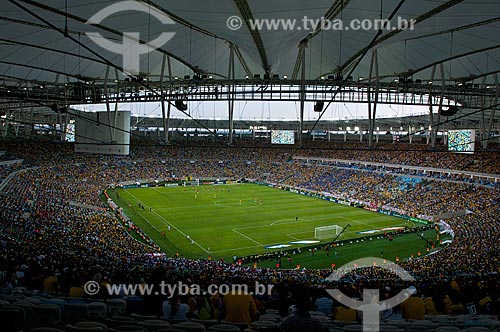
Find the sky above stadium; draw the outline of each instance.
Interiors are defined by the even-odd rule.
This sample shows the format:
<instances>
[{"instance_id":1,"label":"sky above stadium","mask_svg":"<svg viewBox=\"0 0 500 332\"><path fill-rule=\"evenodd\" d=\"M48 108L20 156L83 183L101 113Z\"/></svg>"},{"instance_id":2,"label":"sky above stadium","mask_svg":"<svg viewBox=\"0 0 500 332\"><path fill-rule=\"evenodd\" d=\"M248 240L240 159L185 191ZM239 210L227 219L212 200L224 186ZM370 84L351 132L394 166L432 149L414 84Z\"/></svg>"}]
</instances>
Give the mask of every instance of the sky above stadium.
<instances>
[{"instance_id":1,"label":"sky above stadium","mask_svg":"<svg viewBox=\"0 0 500 332\"><path fill-rule=\"evenodd\" d=\"M239 101L235 102L234 115L234 120L267 121L298 121L300 116L300 105L298 102L258 101ZM355 103L332 103L325 112L321 119L322 121L368 119L367 104ZM204 101L205 102L193 101L188 103L188 113L194 118L198 119L221 120L228 119L228 103L224 102ZM380 103L377 107L377 118L390 118L408 116L415 116L429 113L428 106L385 105ZM161 118L162 114L161 106L161 102L136 103L119 103L119 110L124 111L130 111L132 116L144 117ZM95 105L79 105L73 107L79 110L91 112L95 112L106 111L106 104L97 104ZM306 102L305 106L304 121L316 120L320 114L313 111L314 103ZM184 114L173 107L171 109L171 118L182 119L188 117Z\"/></svg>"}]
</instances>

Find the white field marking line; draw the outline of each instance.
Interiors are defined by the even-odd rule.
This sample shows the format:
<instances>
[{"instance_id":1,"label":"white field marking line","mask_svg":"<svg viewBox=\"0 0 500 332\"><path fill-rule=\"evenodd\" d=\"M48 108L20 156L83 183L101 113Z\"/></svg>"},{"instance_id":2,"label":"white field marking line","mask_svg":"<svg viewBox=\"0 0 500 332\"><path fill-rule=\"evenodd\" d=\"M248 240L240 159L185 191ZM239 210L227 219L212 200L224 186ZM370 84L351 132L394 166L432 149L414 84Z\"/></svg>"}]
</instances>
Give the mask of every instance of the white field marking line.
<instances>
[{"instance_id":1,"label":"white field marking line","mask_svg":"<svg viewBox=\"0 0 500 332\"><path fill-rule=\"evenodd\" d=\"M354 222L365 225L369 227L372 227L373 229L373 225L371 225L367 223L359 221L355 219L351 219L344 217L340 217L340 219L343 219L349 221Z\"/></svg>"},{"instance_id":2,"label":"white field marking line","mask_svg":"<svg viewBox=\"0 0 500 332\"><path fill-rule=\"evenodd\" d=\"M156 188L154 188L152 189L160 194L160 195L165 196L165 193L161 191Z\"/></svg>"},{"instance_id":3,"label":"white field marking line","mask_svg":"<svg viewBox=\"0 0 500 332\"><path fill-rule=\"evenodd\" d=\"M180 209L182 207L177 207L173 208L156 208L153 210L157 211L161 211L170 210ZM182 208L184 209L188 208L192 208L195 206L183 206Z\"/></svg>"},{"instance_id":4,"label":"white field marking line","mask_svg":"<svg viewBox=\"0 0 500 332\"><path fill-rule=\"evenodd\" d=\"M340 218L345 220L354 222L365 225L365 226L372 227L369 230L374 228L374 226L370 224L363 222L360 221L355 219L351 219L343 217L340 217ZM388 227L400 227L402 226L394 225L392 225L390 226ZM386 228L385 226L384 228Z\"/></svg>"},{"instance_id":5,"label":"white field marking line","mask_svg":"<svg viewBox=\"0 0 500 332\"><path fill-rule=\"evenodd\" d=\"M207 207L211 207L215 204L203 204L199 205L186 205L175 207L170 207L156 208L155 210L159 211L166 210L174 210L183 209L190 208Z\"/></svg>"},{"instance_id":6,"label":"white field marking line","mask_svg":"<svg viewBox=\"0 0 500 332\"><path fill-rule=\"evenodd\" d=\"M261 204L255 205L256 203L254 202L250 202L254 204L254 205L249 205L244 202L240 204L238 203L233 203L229 202L225 203L218 203L221 201L216 201L213 203L217 206L227 208L236 208L238 204L241 208L258 208L262 206Z\"/></svg>"},{"instance_id":7,"label":"white field marking line","mask_svg":"<svg viewBox=\"0 0 500 332\"><path fill-rule=\"evenodd\" d=\"M151 213L155 214L158 218L162 219L167 225L170 225L181 234L187 238L187 235L177 227L156 212L155 211L151 211ZM125 191L131 195L131 196L142 204L144 205L145 204L134 195L127 191L129 190L125 189ZM209 251L195 241L195 244L203 250L208 254L209 254ZM158 228L153 225L145 218L142 219L144 219L152 226L159 232L161 233Z\"/></svg>"},{"instance_id":8,"label":"white field marking line","mask_svg":"<svg viewBox=\"0 0 500 332\"><path fill-rule=\"evenodd\" d=\"M311 233L311 231L305 231L303 232L298 232L285 234L295 240L305 240L303 239L297 238L292 235L305 234Z\"/></svg>"},{"instance_id":9,"label":"white field marking line","mask_svg":"<svg viewBox=\"0 0 500 332\"><path fill-rule=\"evenodd\" d=\"M257 203L250 199L245 201L244 200L241 204L238 202L233 203L231 202L225 202L225 200L219 201L215 201L214 204L221 207L232 208L234 208L238 206L238 205L243 208L257 208L262 207L262 203L257 204ZM219 203L222 202L224 203Z\"/></svg>"},{"instance_id":10,"label":"white field marking line","mask_svg":"<svg viewBox=\"0 0 500 332\"><path fill-rule=\"evenodd\" d=\"M176 207L171 207L155 208L154 210L158 211L167 210L173 210L191 208L206 207L210 207L214 205L214 204L203 204L199 205L188 205L190 206L185 205ZM236 208L236 206L225 206L216 202L215 203L216 206L223 207ZM242 206L245 204L243 203L241 207L244 208L251 208L260 207L258 206L252 206L246 205L248 206ZM238 203L234 203L235 205Z\"/></svg>"},{"instance_id":11,"label":"white field marking line","mask_svg":"<svg viewBox=\"0 0 500 332\"><path fill-rule=\"evenodd\" d=\"M209 194L213 193L215 194L220 192L218 191L213 191L207 190L209 191L203 190L197 193L194 191L186 191L183 193L189 194L187 193L202 194ZM152 189L159 193L163 195L171 195L171 193L168 193L164 191L159 190L162 189L171 189L167 187L165 188L158 188L156 187Z\"/></svg>"},{"instance_id":12,"label":"white field marking line","mask_svg":"<svg viewBox=\"0 0 500 332\"><path fill-rule=\"evenodd\" d=\"M334 220L337 215L333 216L335 217L330 216L319 218L312 219L300 218L297 221L293 220L285 219L287 220L279 220L274 222L270 224L270 226L274 226L275 224L284 223L288 221L288 224L292 224L304 222L313 222L321 220Z\"/></svg>"},{"instance_id":13,"label":"white field marking line","mask_svg":"<svg viewBox=\"0 0 500 332\"><path fill-rule=\"evenodd\" d=\"M161 231L146 218L143 217L144 220L158 232L161 233ZM128 189L125 189L125 193L126 192L143 205L145 204L142 201L138 200L136 196L129 192Z\"/></svg>"},{"instance_id":14,"label":"white field marking line","mask_svg":"<svg viewBox=\"0 0 500 332\"><path fill-rule=\"evenodd\" d=\"M159 208L155 209L156 210L173 210L178 209L193 208L198 207L213 206L214 204L203 204L199 205L194 205L188 206L184 205L179 207ZM215 206L216 205L224 207L229 207L231 208L235 206L225 206L224 204L220 204L221 201L219 201L215 201ZM157 188L153 188L153 190L159 193L164 196L166 194ZM233 204L235 205L239 203L226 203L229 204ZM210 190L209 194L213 193L211 191ZM217 192L213 192L215 194L217 194ZM202 194L202 192L198 193L201 194ZM223 200L222 200L223 203L225 201ZM242 206L243 208L243 203Z\"/></svg>"},{"instance_id":15,"label":"white field marking line","mask_svg":"<svg viewBox=\"0 0 500 332\"><path fill-rule=\"evenodd\" d=\"M269 226L273 226L277 224L284 223L289 224L293 224L305 222L310 222L314 220L306 219L302 219L296 220L293 218L289 218L291 219L284 219L272 222ZM320 219L322 218L318 219L316 220L322 220Z\"/></svg>"},{"instance_id":16,"label":"white field marking line","mask_svg":"<svg viewBox=\"0 0 500 332\"><path fill-rule=\"evenodd\" d=\"M154 210L158 211L167 210L173 210L190 208L205 207L209 207L215 205L213 204L203 204L199 205L188 205L190 206L185 205L176 207L167 207L155 208ZM304 221L311 222L320 220L335 219L330 216L326 217L318 218L313 219L299 218L299 222ZM218 203L220 201L216 201L215 204L216 205L220 207L225 207L236 208L237 203L228 203L234 206L224 206L224 204ZM273 222L272 224L276 223L289 221L290 222L295 222L294 217L289 218L291 219L284 219ZM260 207L260 205L251 205L243 203L241 206L243 208L247 207L252 208ZM335 214L335 217L349 216L349 213L345 214L339 214ZM251 204L255 204L252 200Z\"/></svg>"},{"instance_id":17,"label":"white field marking line","mask_svg":"<svg viewBox=\"0 0 500 332\"><path fill-rule=\"evenodd\" d=\"M204 204L200 205L195 205L187 206L185 205L177 207L167 207L154 209L159 211L164 210L171 210L182 209L200 207L204 207L213 206L213 204ZM166 194L156 188L154 188L152 189L164 196ZM215 203L217 206L217 201Z\"/></svg>"},{"instance_id":18,"label":"white field marking line","mask_svg":"<svg viewBox=\"0 0 500 332\"><path fill-rule=\"evenodd\" d=\"M185 205L177 207L168 207L158 208L154 210L169 210L184 209L188 208L205 207L209 207L215 205L220 207L231 208L235 208L240 204L237 202L233 203L227 202L229 203L218 203L222 201L215 201L214 203L208 204L193 205L187 206ZM240 207L245 208L254 208L262 206L260 204L256 205L250 205L247 203L246 205L244 201L240 206ZM252 202L250 202L254 204L256 203Z\"/></svg>"},{"instance_id":19,"label":"white field marking line","mask_svg":"<svg viewBox=\"0 0 500 332\"><path fill-rule=\"evenodd\" d=\"M241 247L237 248L225 249L224 250L212 251L210 252L215 254L217 253L221 253L225 252L241 250L248 249L256 248L260 248L263 247L259 245L255 245L253 246Z\"/></svg>"},{"instance_id":20,"label":"white field marking line","mask_svg":"<svg viewBox=\"0 0 500 332\"><path fill-rule=\"evenodd\" d=\"M257 225L253 226L240 227L234 228L237 230L253 229L258 228L270 227L274 225L272 223L270 224ZM283 219L282 221L284 221Z\"/></svg>"},{"instance_id":21,"label":"white field marking line","mask_svg":"<svg viewBox=\"0 0 500 332\"><path fill-rule=\"evenodd\" d=\"M271 227L278 223L289 224L293 224L305 222L311 222L315 221L320 220L332 219L332 217L323 217L325 218L320 218L312 220L310 219L300 219L296 221L292 218L288 219L284 219L272 222L271 224L258 225L254 226L238 227L234 229L238 230L251 229L258 228Z\"/></svg>"},{"instance_id":22,"label":"white field marking line","mask_svg":"<svg viewBox=\"0 0 500 332\"><path fill-rule=\"evenodd\" d=\"M277 224L283 223L292 224L299 223L307 221L308 220L303 219L299 221L294 219L293 217L289 219L284 219L275 221L268 225L266 226L273 226Z\"/></svg>"},{"instance_id":23,"label":"white field marking line","mask_svg":"<svg viewBox=\"0 0 500 332\"><path fill-rule=\"evenodd\" d=\"M299 232L289 233L286 235L292 235L303 234L312 233L312 231L305 231L303 232Z\"/></svg>"},{"instance_id":24,"label":"white field marking line","mask_svg":"<svg viewBox=\"0 0 500 332\"><path fill-rule=\"evenodd\" d=\"M258 225L254 226L240 227L234 228L235 230L239 230L252 229L259 228L270 227L270 225L266 224L264 225Z\"/></svg>"},{"instance_id":25,"label":"white field marking line","mask_svg":"<svg viewBox=\"0 0 500 332\"><path fill-rule=\"evenodd\" d=\"M349 220L350 220L357 223L365 225L372 228L369 228L366 230L365 231L372 230L373 230L373 227L374 226L367 223L362 222L354 219L350 219L342 217L342 219ZM393 225L388 227L403 227L406 225L404 224L402 225ZM380 230L377 233L382 233L382 230ZM363 232L363 231L359 231L359 232ZM344 232L342 235L345 234ZM376 235L376 233L375 234L372 235Z\"/></svg>"},{"instance_id":26,"label":"white field marking line","mask_svg":"<svg viewBox=\"0 0 500 332\"><path fill-rule=\"evenodd\" d=\"M245 235L235 229L232 229L232 231L249 240L255 243L260 246L264 246L264 245Z\"/></svg>"}]
</instances>

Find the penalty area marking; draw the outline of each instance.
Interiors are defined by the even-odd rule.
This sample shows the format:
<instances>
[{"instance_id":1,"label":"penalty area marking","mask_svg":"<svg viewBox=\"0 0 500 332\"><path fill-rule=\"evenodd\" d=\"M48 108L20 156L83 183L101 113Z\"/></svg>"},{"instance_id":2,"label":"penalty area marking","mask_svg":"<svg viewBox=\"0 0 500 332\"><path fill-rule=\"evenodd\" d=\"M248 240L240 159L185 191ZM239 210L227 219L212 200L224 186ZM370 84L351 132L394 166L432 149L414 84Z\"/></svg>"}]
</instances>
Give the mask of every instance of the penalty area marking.
<instances>
[{"instance_id":1,"label":"penalty area marking","mask_svg":"<svg viewBox=\"0 0 500 332\"><path fill-rule=\"evenodd\" d=\"M264 245L245 235L238 231L236 230L238 229L232 229L232 231L249 240L255 243L260 246L264 246Z\"/></svg>"},{"instance_id":2,"label":"penalty area marking","mask_svg":"<svg viewBox=\"0 0 500 332\"><path fill-rule=\"evenodd\" d=\"M187 239L187 234L186 234L177 227L171 223L162 216L157 213L158 212L152 211L150 212L155 215L162 220L168 225L170 225L182 235L186 237ZM144 203L126 189L124 190L128 193L135 199L142 204L145 205ZM195 244L204 251L208 254L210 253L209 251L195 241L194 244ZM160 233L159 229L150 222L146 218L142 218L149 224L153 227Z\"/></svg>"},{"instance_id":3,"label":"penalty area marking","mask_svg":"<svg viewBox=\"0 0 500 332\"><path fill-rule=\"evenodd\" d=\"M268 224L258 225L252 226L238 227L234 229L237 230L253 229L258 228L265 228L274 226L274 224L282 222L284 224L286 224L286 222L291 223L298 223L300 222L290 221L290 219L285 219L287 220L282 220L276 221L270 224Z\"/></svg>"},{"instance_id":4,"label":"penalty area marking","mask_svg":"<svg viewBox=\"0 0 500 332\"><path fill-rule=\"evenodd\" d=\"M233 251L249 249L257 248L261 248L261 246L259 245L253 245L255 246L250 246L235 248L225 249L223 250L211 251L211 253L220 253Z\"/></svg>"},{"instance_id":5,"label":"penalty area marking","mask_svg":"<svg viewBox=\"0 0 500 332\"><path fill-rule=\"evenodd\" d=\"M324 218L320 218L312 220L303 218L296 221L294 218L284 219L278 220L273 222L269 224L257 225L254 226L238 227L234 229L238 230L250 229L261 228L270 227L278 225L301 224L299 223L313 222L318 220L322 220L331 219L331 217L328 217Z\"/></svg>"},{"instance_id":6,"label":"penalty area marking","mask_svg":"<svg viewBox=\"0 0 500 332\"><path fill-rule=\"evenodd\" d=\"M283 223L288 224L293 224L305 222L310 222L313 220L307 219L302 219L296 220L293 218L288 219L280 220L272 222L269 226L272 226Z\"/></svg>"},{"instance_id":7,"label":"penalty area marking","mask_svg":"<svg viewBox=\"0 0 500 332\"><path fill-rule=\"evenodd\" d=\"M304 231L306 232L301 232L291 233L285 234L289 237L295 240L304 240L301 238L297 238L294 236L293 235L305 234L309 234L312 232L310 231Z\"/></svg>"},{"instance_id":8,"label":"penalty area marking","mask_svg":"<svg viewBox=\"0 0 500 332\"><path fill-rule=\"evenodd\" d=\"M320 218L308 219L304 218L300 218L300 216L298 220L293 219L295 218L286 219L275 221L270 224L270 226L274 226L274 225L282 223L293 224L304 222L314 222L322 220L331 220L332 222L339 216L335 215L335 217L329 216L324 217ZM351 219L341 217L339 217L347 220L351 220Z\"/></svg>"}]
</instances>

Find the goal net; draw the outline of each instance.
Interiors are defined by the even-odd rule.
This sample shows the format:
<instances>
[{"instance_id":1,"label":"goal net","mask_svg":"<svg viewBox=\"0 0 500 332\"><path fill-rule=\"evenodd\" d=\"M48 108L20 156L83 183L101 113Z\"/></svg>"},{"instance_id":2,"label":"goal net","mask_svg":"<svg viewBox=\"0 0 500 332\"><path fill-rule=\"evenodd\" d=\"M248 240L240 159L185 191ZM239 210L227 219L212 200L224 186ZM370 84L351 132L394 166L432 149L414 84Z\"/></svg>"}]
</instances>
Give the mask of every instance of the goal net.
<instances>
[{"instance_id":1,"label":"goal net","mask_svg":"<svg viewBox=\"0 0 500 332\"><path fill-rule=\"evenodd\" d=\"M327 226L317 227L315 229L315 238L319 239L332 238L338 235L339 235L343 228L337 225L329 225L331 226Z\"/></svg>"},{"instance_id":2,"label":"goal net","mask_svg":"<svg viewBox=\"0 0 500 332\"><path fill-rule=\"evenodd\" d=\"M200 184L200 183L199 179L193 179L189 180L184 180L182 183L182 184L184 187L191 186L199 186Z\"/></svg>"}]
</instances>

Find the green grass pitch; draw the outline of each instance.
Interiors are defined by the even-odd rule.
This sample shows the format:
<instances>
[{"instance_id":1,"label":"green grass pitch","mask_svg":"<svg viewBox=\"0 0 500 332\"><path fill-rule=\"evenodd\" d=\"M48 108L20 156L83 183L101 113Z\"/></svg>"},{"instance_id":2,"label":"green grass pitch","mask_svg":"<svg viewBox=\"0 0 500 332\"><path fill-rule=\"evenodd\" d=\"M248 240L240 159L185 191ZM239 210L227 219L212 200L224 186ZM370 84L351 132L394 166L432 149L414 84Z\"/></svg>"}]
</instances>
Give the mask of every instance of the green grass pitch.
<instances>
[{"instance_id":1,"label":"green grass pitch","mask_svg":"<svg viewBox=\"0 0 500 332\"><path fill-rule=\"evenodd\" d=\"M131 219L159 244L167 254L172 255L176 252L185 257L193 258L222 257L230 260L234 255L243 256L275 251L280 249L267 249L268 246L291 245L285 249L297 248L305 245L293 245L289 242L314 240L314 227L334 225L344 226L352 224L338 240L346 240L362 237L359 232L395 227L414 226L411 222L398 218L335 203L316 198L255 184L237 184L233 185L220 185L170 188L164 187L149 188L117 189L109 193ZM422 249L422 240L413 234L407 234L405 240L389 244L387 240L377 240L359 247L359 257L366 253L368 248L377 255L384 250L392 255L408 255ZM351 256L355 245L349 251L348 246L339 248L338 253L346 259ZM304 260L316 267L329 267L329 263L322 261L311 263L319 257ZM321 240L326 243L334 238ZM139 203L145 207L140 209Z\"/></svg>"}]
</instances>

